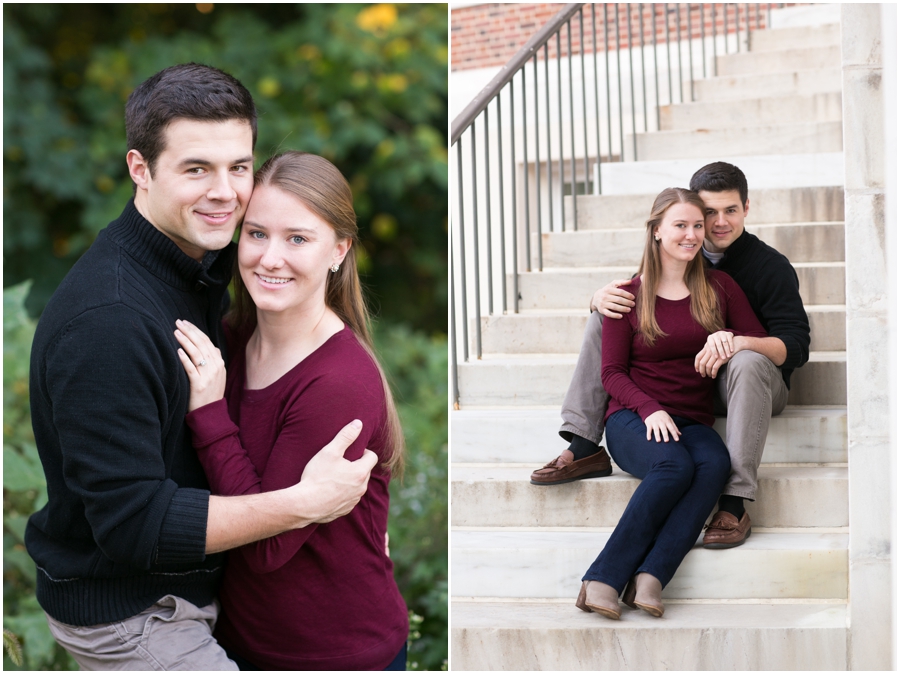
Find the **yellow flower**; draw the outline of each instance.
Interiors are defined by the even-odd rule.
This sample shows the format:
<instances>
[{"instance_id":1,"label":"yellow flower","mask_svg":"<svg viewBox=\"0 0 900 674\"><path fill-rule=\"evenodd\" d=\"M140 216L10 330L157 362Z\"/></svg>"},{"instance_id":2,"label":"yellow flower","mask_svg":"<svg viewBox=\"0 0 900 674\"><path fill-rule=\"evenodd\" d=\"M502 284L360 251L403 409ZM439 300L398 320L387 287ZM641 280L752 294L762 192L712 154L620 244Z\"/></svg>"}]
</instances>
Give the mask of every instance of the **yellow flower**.
<instances>
[{"instance_id":1,"label":"yellow flower","mask_svg":"<svg viewBox=\"0 0 900 674\"><path fill-rule=\"evenodd\" d=\"M280 83L273 77L269 76L261 79L257 85L261 95L267 98L273 98L279 94L281 90Z\"/></svg>"},{"instance_id":2,"label":"yellow flower","mask_svg":"<svg viewBox=\"0 0 900 674\"><path fill-rule=\"evenodd\" d=\"M397 20L397 11L395 6L390 4L376 4L363 10L357 15L356 22L360 29L374 33L378 33L391 27Z\"/></svg>"}]
</instances>

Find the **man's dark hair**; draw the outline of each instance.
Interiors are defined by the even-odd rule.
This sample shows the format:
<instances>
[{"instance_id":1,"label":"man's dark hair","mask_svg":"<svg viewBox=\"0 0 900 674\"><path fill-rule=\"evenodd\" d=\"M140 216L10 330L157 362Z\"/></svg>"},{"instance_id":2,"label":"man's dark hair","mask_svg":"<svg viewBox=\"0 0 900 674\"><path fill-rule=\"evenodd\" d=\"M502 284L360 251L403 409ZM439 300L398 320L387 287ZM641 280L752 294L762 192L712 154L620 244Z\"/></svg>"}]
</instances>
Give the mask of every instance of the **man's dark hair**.
<instances>
[{"instance_id":1,"label":"man's dark hair","mask_svg":"<svg viewBox=\"0 0 900 674\"><path fill-rule=\"evenodd\" d=\"M156 161L165 149L165 128L176 119L216 122L243 120L251 125L253 148L257 139L257 113L251 94L236 78L216 68L195 63L174 65L157 73L138 86L130 95L126 104L125 120L128 149L140 151L152 175Z\"/></svg>"},{"instance_id":2,"label":"man's dark hair","mask_svg":"<svg viewBox=\"0 0 900 674\"><path fill-rule=\"evenodd\" d=\"M733 190L738 191L742 205L746 204L748 197L748 189L746 177L738 167L724 162L717 162L707 165L698 170L692 177L690 181L690 189L695 192L705 191L714 192L721 192Z\"/></svg>"}]
</instances>

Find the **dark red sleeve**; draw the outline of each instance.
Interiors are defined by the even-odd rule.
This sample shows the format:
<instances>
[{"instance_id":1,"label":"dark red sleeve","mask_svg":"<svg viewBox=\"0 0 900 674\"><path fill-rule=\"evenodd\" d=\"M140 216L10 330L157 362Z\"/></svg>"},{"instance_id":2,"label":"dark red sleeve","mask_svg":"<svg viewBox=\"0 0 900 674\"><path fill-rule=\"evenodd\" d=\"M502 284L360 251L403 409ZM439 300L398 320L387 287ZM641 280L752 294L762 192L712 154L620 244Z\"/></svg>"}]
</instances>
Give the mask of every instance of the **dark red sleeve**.
<instances>
[{"instance_id":1,"label":"dark red sleeve","mask_svg":"<svg viewBox=\"0 0 900 674\"><path fill-rule=\"evenodd\" d=\"M663 408L658 401L647 394L635 384L630 375L630 369L633 326L631 322L634 311L620 319L604 319L602 333L602 369L601 380L606 391L618 402L625 407L634 411L643 419Z\"/></svg>"},{"instance_id":2,"label":"dark red sleeve","mask_svg":"<svg viewBox=\"0 0 900 674\"><path fill-rule=\"evenodd\" d=\"M188 414L187 421L192 431L194 444L214 494L239 495L273 491L296 485L311 457L333 439L341 428L354 419L364 422L361 434L345 453L346 459L355 460L361 457L373 434L383 423L383 391L380 378L374 368L353 368L353 359L338 364L331 360L321 364L322 373L291 403L263 473L259 474L241 444L238 429L231 420L224 399L200 408ZM313 524L238 548L252 570L258 573L266 573L277 569L290 560L320 525Z\"/></svg>"},{"instance_id":3,"label":"dark red sleeve","mask_svg":"<svg viewBox=\"0 0 900 674\"><path fill-rule=\"evenodd\" d=\"M768 336L753 310L744 292L732 278L723 272L713 272L713 277L719 291L720 300L722 304L725 329L736 336L763 337Z\"/></svg>"}]
</instances>

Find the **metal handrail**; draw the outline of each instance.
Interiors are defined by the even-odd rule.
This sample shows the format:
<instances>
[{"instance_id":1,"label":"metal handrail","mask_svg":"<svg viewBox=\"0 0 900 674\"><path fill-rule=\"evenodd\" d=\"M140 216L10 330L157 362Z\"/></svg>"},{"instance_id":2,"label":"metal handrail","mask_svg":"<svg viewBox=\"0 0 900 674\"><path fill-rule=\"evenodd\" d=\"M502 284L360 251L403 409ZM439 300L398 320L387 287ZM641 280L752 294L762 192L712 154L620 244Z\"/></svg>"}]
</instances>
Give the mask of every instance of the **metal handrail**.
<instances>
[{"instance_id":1,"label":"metal handrail","mask_svg":"<svg viewBox=\"0 0 900 674\"><path fill-rule=\"evenodd\" d=\"M754 23L749 4L727 3L697 4L659 3L605 4L572 3L566 5L541 27L451 123L452 158L457 161L453 223L451 230L450 298L452 387L454 404L459 400L458 357L482 359L482 330L496 313L519 313L523 292L531 306L537 306L526 291L520 272L543 272L546 233L578 229L580 195L602 193L610 162L636 161L641 150L637 135L664 129L663 107L695 101L698 80L715 75L719 56L749 48L751 28L761 28L760 6L756 5ZM770 9L780 4L764 5L765 25L771 25ZM551 50L555 47L556 69L550 65ZM711 41L705 20L711 14ZM638 88L633 78L642 78Z\"/></svg>"},{"instance_id":2,"label":"metal handrail","mask_svg":"<svg viewBox=\"0 0 900 674\"><path fill-rule=\"evenodd\" d=\"M462 112L458 114L451 124L451 145L455 143L463 133L509 81L518 73L519 69L537 54L537 50L544 46L578 9L586 3L571 3L566 5L549 21L502 67L500 71L482 90Z\"/></svg>"}]
</instances>

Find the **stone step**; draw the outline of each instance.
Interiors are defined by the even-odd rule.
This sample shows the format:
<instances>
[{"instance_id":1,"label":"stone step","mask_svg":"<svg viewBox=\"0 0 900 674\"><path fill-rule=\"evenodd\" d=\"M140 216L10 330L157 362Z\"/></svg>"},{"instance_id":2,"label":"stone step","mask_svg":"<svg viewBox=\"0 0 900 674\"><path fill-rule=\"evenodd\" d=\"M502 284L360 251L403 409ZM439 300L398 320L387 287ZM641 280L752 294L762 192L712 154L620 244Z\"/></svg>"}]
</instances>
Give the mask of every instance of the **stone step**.
<instances>
[{"instance_id":1,"label":"stone step","mask_svg":"<svg viewBox=\"0 0 900 674\"><path fill-rule=\"evenodd\" d=\"M752 189L747 192L751 207L745 221L746 225L777 223L828 222L844 221L844 195L842 186ZM656 194L611 194L578 196L577 201L577 230L635 227L644 228ZM572 197L565 197L566 231L574 231ZM697 164L688 172L671 184L688 186L691 175L703 165Z\"/></svg>"},{"instance_id":2,"label":"stone step","mask_svg":"<svg viewBox=\"0 0 900 674\"><path fill-rule=\"evenodd\" d=\"M622 620L613 621L575 609L574 598L562 603L490 602L452 601L451 664L453 671L510 670L576 671L631 670L729 671L734 670L846 670L849 616L845 604L668 604L663 619L657 619L640 610L623 609Z\"/></svg>"},{"instance_id":3,"label":"stone step","mask_svg":"<svg viewBox=\"0 0 900 674\"><path fill-rule=\"evenodd\" d=\"M788 95L805 95L828 92L839 92L843 89L840 66L824 67L813 65L810 69L786 72L743 74L721 75L694 81L694 100L699 101L718 101Z\"/></svg>"},{"instance_id":4,"label":"stone step","mask_svg":"<svg viewBox=\"0 0 900 674\"><path fill-rule=\"evenodd\" d=\"M600 265L618 266L639 265L647 236L645 226L638 227L545 233L541 234L543 267L590 267ZM786 256L793 262L829 262L844 261L844 222L820 222L816 223L794 223L759 225L746 225L747 230ZM537 262L537 234L534 233L532 245L532 254Z\"/></svg>"},{"instance_id":5,"label":"stone step","mask_svg":"<svg viewBox=\"0 0 900 674\"><path fill-rule=\"evenodd\" d=\"M787 49L826 47L840 45L841 39L840 23L833 23L814 28L808 27L800 27L752 31L750 35L750 52L766 52L779 51Z\"/></svg>"},{"instance_id":6,"label":"stone step","mask_svg":"<svg viewBox=\"0 0 900 674\"><path fill-rule=\"evenodd\" d=\"M540 466L554 458L569 445L557 434L561 424L559 405L548 408L461 409L450 412L451 444L451 461L458 463L511 463ZM781 414L772 418L762 460L764 464L777 463L847 463L847 412L845 407L808 407L788 406ZM725 417L718 417L714 426L723 438L727 421Z\"/></svg>"},{"instance_id":7,"label":"stone step","mask_svg":"<svg viewBox=\"0 0 900 674\"><path fill-rule=\"evenodd\" d=\"M774 51L750 52L743 52L717 56L717 68L716 72L718 76L729 76L755 74L767 74L792 72L810 69L841 68L841 44L831 44L826 46L795 49L791 48Z\"/></svg>"},{"instance_id":8,"label":"stone step","mask_svg":"<svg viewBox=\"0 0 900 674\"><path fill-rule=\"evenodd\" d=\"M566 269L551 268L544 271L520 272L518 280L519 310L550 309L567 309L586 310L595 291L613 280L630 278L637 270L637 265ZM817 304L832 305L844 304L845 292L845 266L843 262L822 262L808 263L796 262L793 266L798 275L801 297L805 306ZM513 278L508 274L507 289L509 306L513 307Z\"/></svg>"},{"instance_id":9,"label":"stone step","mask_svg":"<svg viewBox=\"0 0 900 674\"><path fill-rule=\"evenodd\" d=\"M460 406L539 406L560 405L571 379L575 367L576 355L553 355L536 356L507 356L487 357L480 361L459 363ZM846 354L842 352L813 352L808 363L792 373L789 404L812 405L846 405Z\"/></svg>"},{"instance_id":10,"label":"stone step","mask_svg":"<svg viewBox=\"0 0 900 674\"><path fill-rule=\"evenodd\" d=\"M690 178L699 168L713 162L722 161L739 166L744 173L752 190L776 188L780 189L842 185L844 178L843 152L758 155L751 156L711 153L704 158L602 163L600 169L603 195L653 194L645 207L648 213L654 196L667 187L677 186L688 187ZM578 197L579 204L584 197Z\"/></svg>"},{"instance_id":11,"label":"stone step","mask_svg":"<svg viewBox=\"0 0 900 674\"><path fill-rule=\"evenodd\" d=\"M582 338L588 315L587 310L577 311L526 313L485 316L481 317L483 352L489 354L565 353L576 353L581 349ZM845 349L846 341L845 306L815 305L806 307L810 322L811 338L811 349L821 351L840 351ZM470 348L474 350L475 338L475 319L472 318L470 330Z\"/></svg>"},{"instance_id":12,"label":"stone step","mask_svg":"<svg viewBox=\"0 0 900 674\"><path fill-rule=\"evenodd\" d=\"M680 159L695 157L705 157L718 151L734 155L769 155L781 151L792 154L842 152L842 122L832 122L810 122L762 126L702 129L687 131L662 131L637 134L637 154L635 158L632 136L627 134L625 140L625 161Z\"/></svg>"},{"instance_id":13,"label":"stone step","mask_svg":"<svg viewBox=\"0 0 900 674\"><path fill-rule=\"evenodd\" d=\"M811 122L838 122L842 120L841 92L824 92L800 96L796 95L765 97L712 102L698 102L660 106L660 130L725 129L777 125L787 120L807 120Z\"/></svg>"},{"instance_id":14,"label":"stone step","mask_svg":"<svg viewBox=\"0 0 900 674\"><path fill-rule=\"evenodd\" d=\"M849 536L845 533L766 533L752 532L744 544L726 551L705 549L698 544L690 551L663 592L663 599L847 599L848 550ZM506 530L505 529L451 530L452 559L451 582L453 597L575 599L584 574L608 541L611 531L547 530Z\"/></svg>"},{"instance_id":15,"label":"stone step","mask_svg":"<svg viewBox=\"0 0 900 674\"><path fill-rule=\"evenodd\" d=\"M530 484L530 472L543 464L538 463L528 466L479 466L475 464L451 465L452 526L462 527L615 527L640 481L613 465L613 475L554 486L538 486ZM756 500L745 505L754 527L845 527L849 525L848 508L847 471L845 467L819 466L761 466L758 473L759 489Z\"/></svg>"}]
</instances>

